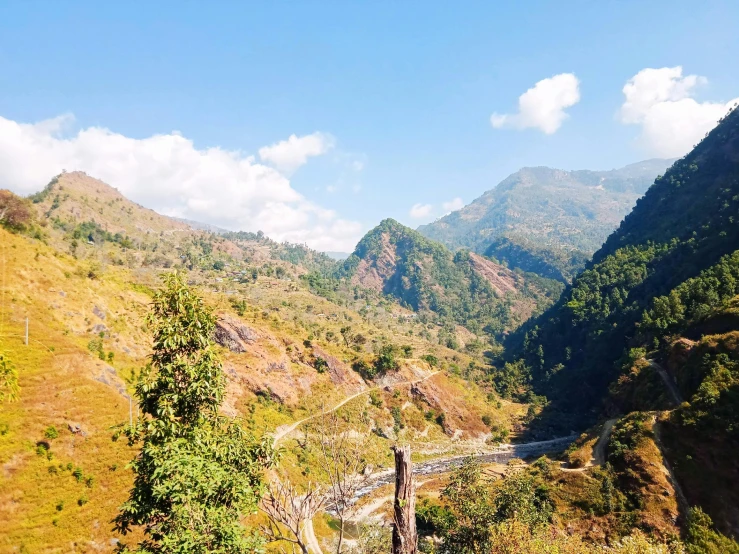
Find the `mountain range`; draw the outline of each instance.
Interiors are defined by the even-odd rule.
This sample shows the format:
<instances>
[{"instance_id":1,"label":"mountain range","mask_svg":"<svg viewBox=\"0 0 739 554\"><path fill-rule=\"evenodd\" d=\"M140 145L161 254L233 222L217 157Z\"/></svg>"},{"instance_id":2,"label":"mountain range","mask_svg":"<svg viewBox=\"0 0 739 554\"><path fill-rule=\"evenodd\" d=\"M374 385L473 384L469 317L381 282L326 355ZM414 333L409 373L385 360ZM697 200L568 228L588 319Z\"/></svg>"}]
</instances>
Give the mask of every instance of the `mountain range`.
<instances>
[{"instance_id":1,"label":"mountain range","mask_svg":"<svg viewBox=\"0 0 739 554\"><path fill-rule=\"evenodd\" d=\"M657 177L672 164L674 160L651 159L609 171L567 171L545 167L524 168L511 175L468 205L418 229L421 234L444 244L452 250L463 248L503 261L510 266L566 282L583 267L588 259L601 245Z\"/></svg>"},{"instance_id":2,"label":"mountain range","mask_svg":"<svg viewBox=\"0 0 739 554\"><path fill-rule=\"evenodd\" d=\"M222 361L225 394L219 413L281 443L280 472L308 487L320 469L307 445L313 422L333 412L352 429L340 437L361 440L364 473L386 476L396 443L409 444L431 475L420 484L416 515L424 533L452 542L494 531L510 542L511 533L544 533L538 543L570 553L561 540L583 540L581 552L739 553L739 509L739 306L739 111L734 110L686 156L676 161L652 160L609 172L524 168L468 206L418 231L387 218L365 235L351 255L341 261L301 245L274 242L261 233L227 231L166 217L126 199L119 191L81 172L63 173L27 200L0 190L0 238L3 286L0 302L0 468L0 549L11 552L57 551L68 546L113 552L122 538L108 526L133 484L127 464L138 450L110 435L139 419L132 398L153 350L147 315L165 274L176 270L215 315L213 335L204 339ZM304 523L321 549L334 545L336 521L331 513L316 514ZM485 467L500 478L482 480L471 459L455 471L461 456L484 454L476 460L508 460ZM390 522L382 508L387 493L382 488L357 510ZM15 373L19 392L6 387ZM258 528L261 515L247 517Z\"/></svg>"}]
</instances>

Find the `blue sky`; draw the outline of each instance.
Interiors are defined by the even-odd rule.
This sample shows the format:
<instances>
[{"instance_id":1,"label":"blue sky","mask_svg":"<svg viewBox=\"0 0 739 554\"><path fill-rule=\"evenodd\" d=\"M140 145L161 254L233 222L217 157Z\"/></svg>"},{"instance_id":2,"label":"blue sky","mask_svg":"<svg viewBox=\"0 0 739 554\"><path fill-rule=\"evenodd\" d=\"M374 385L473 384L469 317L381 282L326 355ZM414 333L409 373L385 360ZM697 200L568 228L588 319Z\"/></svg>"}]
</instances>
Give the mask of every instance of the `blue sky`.
<instances>
[{"instance_id":1,"label":"blue sky","mask_svg":"<svg viewBox=\"0 0 739 554\"><path fill-rule=\"evenodd\" d=\"M0 1L0 186L23 192L41 188L56 169L82 169L114 185L133 198L158 210L232 227L261 228L280 239L305 241L318 248L344 250L385 216L415 227L444 213L443 204L459 198L466 204L522 166L545 165L567 169L608 169L650 157L680 155L693 136L671 143L669 124L702 135L708 120L739 94L739 1L709 2L383 2L83 2ZM555 124L509 118L501 129L491 125L491 114L515 114L519 97L541 80L573 73L576 89ZM624 112L624 85L644 69L674 68L649 75L635 85L636 111ZM285 142L293 134L296 140L259 155L260 149ZM643 100L664 92L660 105Z\"/></svg>"}]
</instances>

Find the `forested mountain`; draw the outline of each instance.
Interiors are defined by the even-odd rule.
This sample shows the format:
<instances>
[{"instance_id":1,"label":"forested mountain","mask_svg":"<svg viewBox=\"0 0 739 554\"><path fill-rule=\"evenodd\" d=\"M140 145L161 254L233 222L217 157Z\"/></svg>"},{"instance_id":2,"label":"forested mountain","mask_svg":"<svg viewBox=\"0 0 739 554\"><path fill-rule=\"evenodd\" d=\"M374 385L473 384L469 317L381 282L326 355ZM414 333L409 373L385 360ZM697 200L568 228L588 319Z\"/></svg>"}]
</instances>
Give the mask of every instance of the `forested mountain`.
<instances>
[{"instance_id":1,"label":"forested mountain","mask_svg":"<svg viewBox=\"0 0 739 554\"><path fill-rule=\"evenodd\" d=\"M625 349L634 344L640 321L648 308L660 310L664 302L655 299L670 292L688 279L713 266L739 247L739 227L736 223L739 209L739 112L733 111L689 154L674 164L668 172L657 180L595 256L588 268L578 276L556 304L509 341L509 353L525 376L530 375L535 389L547 395L561 414L579 415L598 409L608 386L619 373ZM710 294L728 298L734 292L734 280L726 278L712 281ZM685 308L675 307L676 313L683 317Z\"/></svg>"},{"instance_id":2,"label":"forested mountain","mask_svg":"<svg viewBox=\"0 0 739 554\"><path fill-rule=\"evenodd\" d=\"M543 167L524 168L510 176L467 206L418 229L420 233L453 249L466 248L506 262L509 266L563 281L569 280L601 245L658 175L664 172L673 160L652 159L609 171L567 171Z\"/></svg>"},{"instance_id":3,"label":"forested mountain","mask_svg":"<svg viewBox=\"0 0 739 554\"><path fill-rule=\"evenodd\" d=\"M515 272L477 254L464 250L453 253L440 243L431 240L391 219L386 219L362 238L353 254L345 261L339 275L355 284L393 296L412 309L422 313L433 313L440 322L465 326L476 334L486 333L498 339L552 302L561 291L558 283L532 275Z\"/></svg>"}]
</instances>

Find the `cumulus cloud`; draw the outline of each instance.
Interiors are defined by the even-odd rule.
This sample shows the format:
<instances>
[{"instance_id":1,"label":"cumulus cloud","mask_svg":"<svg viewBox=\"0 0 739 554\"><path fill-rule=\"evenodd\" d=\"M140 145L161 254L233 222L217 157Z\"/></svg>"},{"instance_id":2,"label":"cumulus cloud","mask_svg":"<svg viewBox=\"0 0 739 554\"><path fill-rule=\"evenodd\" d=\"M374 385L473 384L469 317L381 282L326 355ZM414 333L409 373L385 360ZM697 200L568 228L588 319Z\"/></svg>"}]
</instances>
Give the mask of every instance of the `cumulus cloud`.
<instances>
[{"instance_id":1,"label":"cumulus cloud","mask_svg":"<svg viewBox=\"0 0 739 554\"><path fill-rule=\"evenodd\" d=\"M54 175L66 170L81 170L114 186L130 199L165 214L206 222L234 230L261 230L274 239L308 244L316 249L350 251L361 236L361 223L341 219L335 212L311 202L293 188L288 178L274 168L255 162L254 157L216 147L196 149L192 141L175 132L136 140L100 127L92 127L67 133L74 120L71 114L32 124L21 123L0 117L0 188L8 188L22 194L37 192Z\"/></svg>"},{"instance_id":2,"label":"cumulus cloud","mask_svg":"<svg viewBox=\"0 0 739 554\"><path fill-rule=\"evenodd\" d=\"M332 136L319 132L299 137L294 134L287 139L259 149L258 153L261 160L284 172L291 172L308 162L308 157L323 155L334 147L334 140Z\"/></svg>"},{"instance_id":3,"label":"cumulus cloud","mask_svg":"<svg viewBox=\"0 0 739 554\"><path fill-rule=\"evenodd\" d=\"M739 99L735 99L728 102L698 102L693 98L696 88L707 83L707 78L694 75L683 76L683 67L649 68L643 69L631 78L623 88L625 99L618 116L623 124L641 125L641 133L638 139L640 146L652 155L667 157L677 157L685 154L718 122Z\"/></svg>"},{"instance_id":4,"label":"cumulus cloud","mask_svg":"<svg viewBox=\"0 0 739 554\"><path fill-rule=\"evenodd\" d=\"M409 212L410 217L417 219L421 219L426 218L431 215L433 208L432 204L423 204L417 203L412 206Z\"/></svg>"},{"instance_id":5,"label":"cumulus cloud","mask_svg":"<svg viewBox=\"0 0 739 554\"><path fill-rule=\"evenodd\" d=\"M517 114L502 114L493 113L490 119L493 128L512 128L516 129L537 128L547 134L554 134L569 115L564 110L580 102L579 81L573 73L562 73L538 82L519 97L519 109Z\"/></svg>"},{"instance_id":6,"label":"cumulus cloud","mask_svg":"<svg viewBox=\"0 0 739 554\"><path fill-rule=\"evenodd\" d=\"M461 209L464 205L464 201L461 198L457 197L449 201L442 203L442 207L447 213Z\"/></svg>"}]
</instances>

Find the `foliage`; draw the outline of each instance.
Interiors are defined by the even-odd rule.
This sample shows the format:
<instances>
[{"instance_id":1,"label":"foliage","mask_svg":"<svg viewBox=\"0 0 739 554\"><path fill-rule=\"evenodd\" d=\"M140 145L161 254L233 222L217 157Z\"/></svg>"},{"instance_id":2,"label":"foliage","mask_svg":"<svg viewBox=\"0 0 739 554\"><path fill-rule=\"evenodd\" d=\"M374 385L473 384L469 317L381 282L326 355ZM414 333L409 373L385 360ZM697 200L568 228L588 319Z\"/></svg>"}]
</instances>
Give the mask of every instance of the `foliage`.
<instances>
[{"instance_id":1,"label":"foliage","mask_svg":"<svg viewBox=\"0 0 739 554\"><path fill-rule=\"evenodd\" d=\"M592 419L610 384L616 377L620 368L618 362L641 321L646 322L645 332L677 329L682 308L673 299L696 304L695 317L702 317L698 304L711 306L735 289L731 257L720 260L734 251L739 241L739 227L736 222L739 206L739 167L732 158L739 149L739 112L734 111L689 154L658 179L601 249L596 253L590 266L577 277L555 305L536 320L506 340L508 361L523 360L531 375L533 388L553 401L540 418L549 418L547 425L570 429ZM652 306L653 299L667 295L679 285L718 263L718 267L699 282L688 283L671 297ZM642 313L650 307L653 311L643 320ZM718 283L726 276L727 284Z\"/></svg>"},{"instance_id":2,"label":"foliage","mask_svg":"<svg viewBox=\"0 0 739 554\"><path fill-rule=\"evenodd\" d=\"M116 529L126 534L137 526L143 526L146 538L135 551L168 553L205 552L239 553L255 552L263 541L259 536L247 534L240 522L241 515L253 512L264 490L261 470L271 465L271 448L266 440L259 442L236 422L217 414L226 387L220 361L210 345L216 317L197 295L187 287L181 274L165 275L165 287L155 294L148 321L153 328L153 356L135 389L145 418L127 432L131 443L141 442L141 452L131 464L135 477L134 487L115 520Z\"/></svg>"},{"instance_id":3,"label":"foliage","mask_svg":"<svg viewBox=\"0 0 739 554\"><path fill-rule=\"evenodd\" d=\"M681 333L690 327L708 318L719 311L727 302L739 293L739 250L721 258L718 263L703 271L697 276L685 281L665 295L654 298L649 309L644 312L639 329L639 341L644 344L651 344L654 338L660 338Z\"/></svg>"},{"instance_id":4,"label":"foliage","mask_svg":"<svg viewBox=\"0 0 739 554\"><path fill-rule=\"evenodd\" d=\"M549 246L544 246L523 236L509 233L498 237L485 249L485 255L505 263L509 266L550 279L565 283L569 282L586 264L589 258L589 254L580 250L571 250Z\"/></svg>"},{"instance_id":5,"label":"foliage","mask_svg":"<svg viewBox=\"0 0 739 554\"><path fill-rule=\"evenodd\" d=\"M48 196L52 191L54 187L58 182L60 176L58 175L51 179L49 183L40 191L36 193L29 196L29 200L31 200L34 204L43 202Z\"/></svg>"},{"instance_id":6,"label":"foliage","mask_svg":"<svg viewBox=\"0 0 739 554\"><path fill-rule=\"evenodd\" d=\"M550 304L553 298L549 296L554 289L543 291L536 287L525 289L519 281L524 282L523 276L510 275L520 291L500 297L477 267L477 263L469 252L461 251L454 254L441 244L431 240L391 219L386 219L362 238L356 247L355 252L340 265L335 275L336 279L350 279L359 271L360 262L375 264L386 255L386 248L394 249L393 268L382 268L382 293L392 296L408 307L421 312L432 312L441 322L454 329L454 325L462 325L476 332L485 332L495 337L501 338L504 332L521 324L521 319L512 307L515 303L530 299L543 306ZM455 340L452 332L450 339Z\"/></svg>"},{"instance_id":7,"label":"foliage","mask_svg":"<svg viewBox=\"0 0 739 554\"><path fill-rule=\"evenodd\" d=\"M18 232L26 229L33 220L32 209L28 200L22 198L7 190L0 189L0 225L10 231Z\"/></svg>"},{"instance_id":8,"label":"foliage","mask_svg":"<svg viewBox=\"0 0 739 554\"><path fill-rule=\"evenodd\" d=\"M44 432L44 437L51 440L58 438L59 434L58 430L53 426L48 426Z\"/></svg>"},{"instance_id":9,"label":"foliage","mask_svg":"<svg viewBox=\"0 0 739 554\"><path fill-rule=\"evenodd\" d=\"M19 396L18 375L17 369L7 354L0 352L0 403L6 400L11 402L17 400Z\"/></svg>"},{"instance_id":10,"label":"foliage","mask_svg":"<svg viewBox=\"0 0 739 554\"><path fill-rule=\"evenodd\" d=\"M694 507L689 511L686 529L687 554L739 554L739 544L732 540L718 533L712 528L713 524L710 517L706 514L698 507Z\"/></svg>"},{"instance_id":11,"label":"foliage","mask_svg":"<svg viewBox=\"0 0 739 554\"><path fill-rule=\"evenodd\" d=\"M375 373L381 375L389 371L394 371L398 369L397 354L397 349L394 345L386 344L380 348L373 365L374 365Z\"/></svg>"},{"instance_id":12,"label":"foliage","mask_svg":"<svg viewBox=\"0 0 739 554\"><path fill-rule=\"evenodd\" d=\"M516 521L531 528L541 526L549 521L554 509L546 488L535 472L523 471L510 474L498 483L492 483L483 478L482 468L474 458L469 458L451 475L449 483L442 492L441 499L447 505L443 508L432 508L422 504L418 517L426 529L433 529L443 540L438 552L442 554L488 553L492 547L496 526L504 522Z\"/></svg>"}]
</instances>

